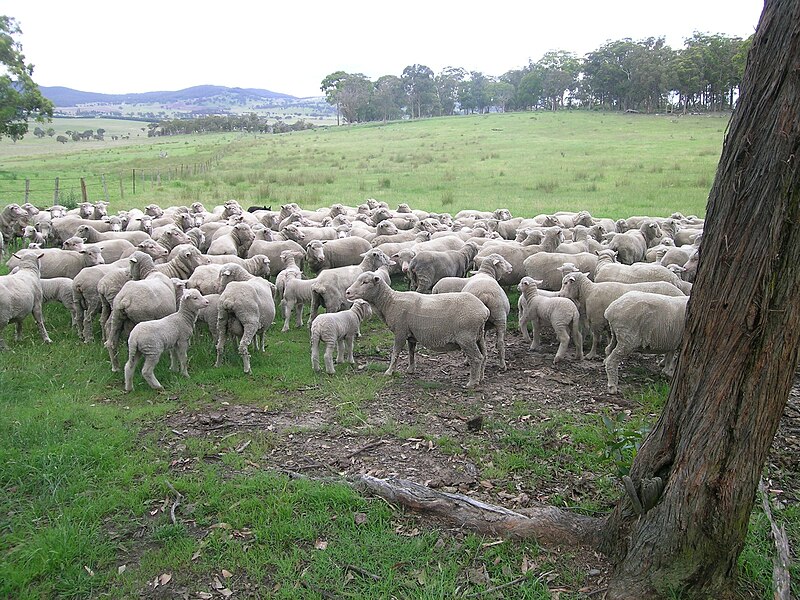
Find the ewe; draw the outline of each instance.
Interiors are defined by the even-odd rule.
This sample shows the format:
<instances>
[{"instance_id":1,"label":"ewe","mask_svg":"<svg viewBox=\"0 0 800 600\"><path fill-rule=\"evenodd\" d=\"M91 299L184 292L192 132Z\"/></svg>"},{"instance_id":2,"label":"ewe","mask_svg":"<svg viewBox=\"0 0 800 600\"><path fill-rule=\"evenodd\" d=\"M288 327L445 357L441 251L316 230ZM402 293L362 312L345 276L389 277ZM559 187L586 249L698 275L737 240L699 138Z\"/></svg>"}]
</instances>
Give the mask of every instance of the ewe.
<instances>
[{"instance_id":1,"label":"ewe","mask_svg":"<svg viewBox=\"0 0 800 600\"><path fill-rule=\"evenodd\" d=\"M314 371L318 373L320 369L319 356L319 344L321 340L325 345L324 360L326 372L330 374L335 374L333 359L334 347L337 351L336 362L341 363L346 361L351 364L355 364L353 353L354 338L359 334L360 323L372 316L371 306L364 300L355 300L349 310L333 313L320 314L311 325L311 363Z\"/></svg>"}]
</instances>

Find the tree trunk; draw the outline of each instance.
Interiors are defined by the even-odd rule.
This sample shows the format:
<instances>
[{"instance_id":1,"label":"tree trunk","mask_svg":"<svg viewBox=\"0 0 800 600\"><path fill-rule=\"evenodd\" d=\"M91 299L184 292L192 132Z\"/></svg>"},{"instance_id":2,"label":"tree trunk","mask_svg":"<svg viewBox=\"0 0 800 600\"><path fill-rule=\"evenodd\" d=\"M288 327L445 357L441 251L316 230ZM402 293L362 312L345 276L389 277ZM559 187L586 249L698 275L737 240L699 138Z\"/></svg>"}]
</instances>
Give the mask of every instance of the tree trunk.
<instances>
[{"instance_id":1,"label":"tree trunk","mask_svg":"<svg viewBox=\"0 0 800 600\"><path fill-rule=\"evenodd\" d=\"M800 121L800 3L793 0L767 0L751 49L737 109L732 119L710 198L697 278L688 310L686 329L676 372L664 412L634 461L630 475L639 497L645 487L656 490L652 501L645 500L643 514L636 514L630 494L621 500L606 523L603 548L617 566L607 597L618 599L676 594L686 598L730 597L759 478L789 393L798 359L800 336L800 172ZM659 494L658 476L663 480L663 492Z\"/></svg>"}]
</instances>

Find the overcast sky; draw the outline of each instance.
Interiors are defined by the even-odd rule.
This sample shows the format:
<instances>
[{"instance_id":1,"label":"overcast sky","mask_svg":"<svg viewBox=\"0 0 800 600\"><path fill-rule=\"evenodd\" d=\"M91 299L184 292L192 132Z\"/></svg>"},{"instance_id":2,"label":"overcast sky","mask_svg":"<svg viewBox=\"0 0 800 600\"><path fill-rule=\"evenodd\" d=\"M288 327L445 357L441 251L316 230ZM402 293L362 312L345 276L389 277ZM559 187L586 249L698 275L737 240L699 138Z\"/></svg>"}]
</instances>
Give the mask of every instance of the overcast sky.
<instances>
[{"instance_id":1,"label":"overcast sky","mask_svg":"<svg viewBox=\"0 0 800 600\"><path fill-rule=\"evenodd\" d=\"M261 88L297 96L320 95L320 80L333 71L361 72L373 80L385 74L400 75L408 64L423 63L438 73L443 67L456 66L494 76L538 60L548 50L566 50L582 56L611 40L664 36L674 49L695 31L746 37L754 32L763 7L762 0L671 0L667 2L608 0L440 2L436 0L364 1L335 1L303 0L296 2L147 0L120 3L104 1L2 0L0 13L16 18L22 29L21 43L28 62L35 64L34 81L43 86L64 86L91 92L118 93L172 90L203 84Z\"/></svg>"}]
</instances>

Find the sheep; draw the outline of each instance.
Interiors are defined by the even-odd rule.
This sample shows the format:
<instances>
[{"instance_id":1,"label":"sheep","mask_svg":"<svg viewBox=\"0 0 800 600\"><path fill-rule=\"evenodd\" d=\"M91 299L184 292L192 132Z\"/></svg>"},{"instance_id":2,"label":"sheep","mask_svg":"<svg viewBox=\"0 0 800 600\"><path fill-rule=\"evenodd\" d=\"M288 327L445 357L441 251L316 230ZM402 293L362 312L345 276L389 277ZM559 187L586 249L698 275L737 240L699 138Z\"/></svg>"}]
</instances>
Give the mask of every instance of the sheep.
<instances>
[{"instance_id":1,"label":"sheep","mask_svg":"<svg viewBox=\"0 0 800 600\"><path fill-rule=\"evenodd\" d=\"M15 237L19 237L25 225L27 224L29 216L27 211L18 204L12 203L5 206L0 213L0 236L6 244L10 244Z\"/></svg>"},{"instance_id":2,"label":"sheep","mask_svg":"<svg viewBox=\"0 0 800 600\"><path fill-rule=\"evenodd\" d=\"M518 315L518 326L524 341L531 342L531 337L528 330L528 326L531 322L524 316L527 309L527 303L524 294L519 294L517 305ZM558 270L562 278L568 273L580 271L573 263L564 263ZM545 289L541 289L540 284L537 284L537 295L543 297L557 297L559 292ZM581 326L585 324L585 315L581 313L579 304L575 303L578 308L581 319ZM524 277L516 288L519 290L519 286L526 278ZM535 278L529 277L532 281Z\"/></svg>"},{"instance_id":3,"label":"sheep","mask_svg":"<svg viewBox=\"0 0 800 600\"><path fill-rule=\"evenodd\" d=\"M157 270L150 256L138 250L129 257L131 281L126 282L113 299L110 316L106 324L106 338L105 345L108 350L113 372L119 372L117 352L120 335L125 328L146 321L162 318L176 311L175 287L170 277Z\"/></svg>"},{"instance_id":4,"label":"sheep","mask_svg":"<svg viewBox=\"0 0 800 600\"><path fill-rule=\"evenodd\" d=\"M59 302L70 312L72 326L78 326L77 313L74 304L73 279L65 277L56 277L58 278L41 279L42 297L42 303L45 304L49 302Z\"/></svg>"},{"instance_id":5,"label":"sheep","mask_svg":"<svg viewBox=\"0 0 800 600\"><path fill-rule=\"evenodd\" d=\"M645 259L646 250L657 242L654 242L662 236L660 227L656 221L648 219L642 222L637 229L614 235L609 242L608 247L618 253L620 263L629 265L635 262L643 262Z\"/></svg>"},{"instance_id":6,"label":"sheep","mask_svg":"<svg viewBox=\"0 0 800 600\"><path fill-rule=\"evenodd\" d=\"M564 273L560 270L565 263L575 264L578 270L588 273L590 279L594 279L594 273L598 258L596 254L590 253L567 254L563 253L537 253L527 258L523 263L525 275L544 282L538 286L540 294L543 290L560 291Z\"/></svg>"},{"instance_id":7,"label":"sheep","mask_svg":"<svg viewBox=\"0 0 800 600\"><path fill-rule=\"evenodd\" d=\"M369 271L361 274L344 294L348 300L365 299L395 335L390 361L385 375L391 375L394 371L399 354L408 343L409 364L407 373L413 373L415 368L415 352L417 343L429 348L449 350L460 348L466 355L471 370L466 387L473 388L483 380L486 357L486 348L484 336L484 328L491 312L475 295L462 292L449 294L427 295L412 291L402 292L393 290L379 274Z\"/></svg>"},{"instance_id":8,"label":"sheep","mask_svg":"<svg viewBox=\"0 0 800 600\"><path fill-rule=\"evenodd\" d=\"M242 258L246 258L251 245L255 238L252 228L247 223L239 223L233 226L230 232L217 238L212 241L208 249L207 254L212 255L233 255Z\"/></svg>"},{"instance_id":9,"label":"sheep","mask_svg":"<svg viewBox=\"0 0 800 600\"><path fill-rule=\"evenodd\" d=\"M155 378L154 370L163 352L169 349L171 357L171 371L178 367L183 377L188 377L188 347L197 319L198 311L210 303L196 290L186 290L182 297L178 311L163 318L139 323L133 328L128 338L128 349L129 355L124 369L125 391L130 392L133 388L133 375L139 361L144 357L142 376L151 388L162 391L164 386Z\"/></svg>"},{"instance_id":10,"label":"sheep","mask_svg":"<svg viewBox=\"0 0 800 600\"><path fill-rule=\"evenodd\" d=\"M302 271L297 262L303 258L303 255L299 255L290 250L281 252L280 257L283 267L276 277L275 282L278 300L283 298L285 282L289 277L302 276Z\"/></svg>"},{"instance_id":11,"label":"sheep","mask_svg":"<svg viewBox=\"0 0 800 600\"><path fill-rule=\"evenodd\" d=\"M57 277L65 277L74 278L83 268L104 263L100 248L93 247L78 251L72 251L55 248L44 249L40 251L40 278L45 279ZM10 270L16 267L20 262L17 257L13 256L6 263Z\"/></svg>"},{"instance_id":12,"label":"sheep","mask_svg":"<svg viewBox=\"0 0 800 600\"><path fill-rule=\"evenodd\" d=\"M176 246L180 245L191 244L192 240L187 234L175 225L168 225L159 236L154 238L157 242L171 252Z\"/></svg>"},{"instance_id":13,"label":"sheep","mask_svg":"<svg viewBox=\"0 0 800 600\"><path fill-rule=\"evenodd\" d=\"M382 266L391 266L393 261L380 250L373 248L364 254L362 262L358 265L325 270L321 271L317 277L313 280L312 291L311 313L309 318L312 323L319 311L320 306L325 306L327 312L336 312L343 309L349 308L350 304L345 295L346 288L355 281L357 276L366 271L376 271Z\"/></svg>"},{"instance_id":14,"label":"sheep","mask_svg":"<svg viewBox=\"0 0 800 600\"><path fill-rule=\"evenodd\" d=\"M479 267L484 257L495 252L504 257L513 267L512 271L501 278L499 283L504 286L517 285L526 274L524 264L525 260L538 253L552 253L563 240L563 232L560 227L554 227L547 230L541 244L524 246L516 245L511 242L485 244L481 249L475 260L475 265ZM571 260L567 258L565 262Z\"/></svg>"},{"instance_id":15,"label":"sheep","mask_svg":"<svg viewBox=\"0 0 800 600\"><path fill-rule=\"evenodd\" d=\"M311 327L311 362L314 372L320 372L319 353L319 344L321 340L325 345L324 359L325 369L328 374L335 374L333 359L333 350L337 349L336 363L341 363L346 361L351 364L355 364L353 353L354 338L359 334L360 323L372 316L370 304L363 300L355 300L349 310L333 313L326 313L317 317Z\"/></svg>"},{"instance_id":16,"label":"sheep","mask_svg":"<svg viewBox=\"0 0 800 600\"><path fill-rule=\"evenodd\" d=\"M542 281L525 276L517 287L521 293L520 300L524 298L523 309L520 313L519 318L520 330L527 332L527 323L531 323L533 327L533 333L530 350L534 350L540 345L542 323L548 321L552 327L559 342L559 347L553 361L554 366L563 359L566 354L571 336L576 349L577 360L583 360L583 340L580 329L580 318L579 311L574 302L567 298L541 295L538 290L538 286Z\"/></svg>"},{"instance_id":17,"label":"sheep","mask_svg":"<svg viewBox=\"0 0 800 600\"><path fill-rule=\"evenodd\" d=\"M477 273L468 279L461 291L475 295L490 310L490 316L486 326L496 329L496 343L499 355L500 369L506 371L506 360L505 337L508 316L510 312L510 304L506 294L496 281L512 270L511 264L498 254L491 254L484 259Z\"/></svg>"},{"instance_id":18,"label":"sheep","mask_svg":"<svg viewBox=\"0 0 800 600\"><path fill-rule=\"evenodd\" d=\"M65 217L53 220L51 231L54 244L60 244L67 239L76 235L79 228L84 225L93 229L101 233L111 232L113 226L111 222L85 219L72 216ZM94 242L98 240L90 240ZM87 237L83 235L80 237Z\"/></svg>"},{"instance_id":19,"label":"sheep","mask_svg":"<svg viewBox=\"0 0 800 600\"><path fill-rule=\"evenodd\" d=\"M282 264L280 256L284 250L291 250L298 257L297 260L298 267L302 270L304 268L305 250L301 245L296 242L289 240L268 241L256 240L251 245L247 257L249 258L257 254L261 254L266 255L269 259L271 264L277 265Z\"/></svg>"},{"instance_id":20,"label":"sheep","mask_svg":"<svg viewBox=\"0 0 800 600\"><path fill-rule=\"evenodd\" d=\"M631 291L614 300L603 313L611 331L611 340L606 349L605 367L609 393L618 392L618 373L620 362L634 350L666 355L662 372L668 377L673 376L676 359L676 352L680 345L684 330L688 300L687 296L670 297L646 292Z\"/></svg>"},{"instance_id":21,"label":"sheep","mask_svg":"<svg viewBox=\"0 0 800 600\"><path fill-rule=\"evenodd\" d=\"M303 310L306 305L311 306L313 301L313 286L317 283L315 279L303 279L300 273L289 272L283 283L283 289L281 303L281 309L284 320L284 324L281 331L288 332L292 311L294 310L296 314L296 326L300 328L303 324Z\"/></svg>"},{"instance_id":22,"label":"sheep","mask_svg":"<svg viewBox=\"0 0 800 600\"><path fill-rule=\"evenodd\" d=\"M122 258L126 258L136 250L136 246L127 240L121 239L110 239L102 242L92 243L86 243L80 236L74 236L64 241L61 249L78 251L92 247L96 247L100 249L103 259L105 263L112 263Z\"/></svg>"},{"instance_id":23,"label":"sheep","mask_svg":"<svg viewBox=\"0 0 800 600\"><path fill-rule=\"evenodd\" d=\"M22 238L29 241L29 243L35 243L40 245L40 248L46 244L46 238L44 234L43 234L32 225L26 225L24 228Z\"/></svg>"},{"instance_id":24,"label":"sheep","mask_svg":"<svg viewBox=\"0 0 800 600\"><path fill-rule=\"evenodd\" d=\"M204 295L220 292L219 287L219 276L224 266L220 264L209 264L196 267L188 280L187 287L197 289ZM270 268L269 259L264 255L257 255L248 259L240 259L241 263L235 262L241 266L249 273L259 277L268 278L270 274Z\"/></svg>"},{"instance_id":25,"label":"sheep","mask_svg":"<svg viewBox=\"0 0 800 600\"><path fill-rule=\"evenodd\" d=\"M666 282L629 283L609 282L597 283L590 281L586 273L576 272L564 276L559 296L569 298L579 304L581 313L586 315L587 323L592 335L592 343L590 351L585 357L592 360L596 355L601 336L607 325L604 315L605 310L613 300L630 291L643 291L677 297L685 295L678 288Z\"/></svg>"},{"instance_id":26,"label":"sheep","mask_svg":"<svg viewBox=\"0 0 800 600\"><path fill-rule=\"evenodd\" d=\"M312 240L306 246L306 263L315 274L324 269L356 265L362 261L362 255L372 248L371 242L359 237L347 237L323 242L322 240Z\"/></svg>"},{"instance_id":27,"label":"sheep","mask_svg":"<svg viewBox=\"0 0 800 600\"><path fill-rule=\"evenodd\" d=\"M410 262L408 269L414 291L421 293L430 293L433 286L440 279L444 277L462 277L466 275L479 249L475 242L468 242L459 250L453 250L440 252L428 251L418 252Z\"/></svg>"},{"instance_id":28,"label":"sheep","mask_svg":"<svg viewBox=\"0 0 800 600\"><path fill-rule=\"evenodd\" d=\"M111 231L105 232L99 231L95 225L85 224L81 224L76 229L73 235L83 238L86 242L93 243L103 242L109 240L116 240L121 239L126 240L135 245L147 239L150 239L150 235L143 231Z\"/></svg>"},{"instance_id":29,"label":"sheep","mask_svg":"<svg viewBox=\"0 0 800 600\"><path fill-rule=\"evenodd\" d=\"M19 259L17 272L8 275L0 276L0 350L5 350L7 346L2 334L9 322L16 322L15 340L20 342L22 335L22 323L29 314L33 315L42 339L46 343L51 343L43 318L42 309L42 291L39 273L39 256L41 251L34 251L24 250L14 255Z\"/></svg>"},{"instance_id":30,"label":"sheep","mask_svg":"<svg viewBox=\"0 0 800 600\"><path fill-rule=\"evenodd\" d=\"M229 322L237 322L241 324L242 332L238 348L239 353L242 357L244 373L251 373L250 357L248 346L255 340L257 349L264 351L264 332L272 324L275 314L272 286L267 280L249 274L239 265L229 262L220 273L220 283L221 293L218 304L217 337L216 347L217 355L215 366L221 366L227 333L230 326Z\"/></svg>"},{"instance_id":31,"label":"sheep","mask_svg":"<svg viewBox=\"0 0 800 600\"><path fill-rule=\"evenodd\" d=\"M599 251L594 278L595 282L617 281L624 283L638 283L650 281L666 281L681 290L684 294L688 293L689 289L681 278L669 269L659 264L651 263L639 263L628 265L615 262L616 253L610 249Z\"/></svg>"}]
</instances>

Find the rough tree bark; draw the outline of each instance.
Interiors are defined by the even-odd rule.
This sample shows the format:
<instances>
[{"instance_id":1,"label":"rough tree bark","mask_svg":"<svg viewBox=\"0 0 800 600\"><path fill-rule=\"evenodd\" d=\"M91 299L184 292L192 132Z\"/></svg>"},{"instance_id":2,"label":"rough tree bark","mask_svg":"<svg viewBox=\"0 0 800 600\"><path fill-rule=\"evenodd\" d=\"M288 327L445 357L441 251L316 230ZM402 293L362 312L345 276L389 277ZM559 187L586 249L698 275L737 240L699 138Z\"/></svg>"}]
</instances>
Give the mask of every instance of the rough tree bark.
<instances>
[{"instance_id":1,"label":"rough tree bark","mask_svg":"<svg viewBox=\"0 0 800 600\"><path fill-rule=\"evenodd\" d=\"M608 598L645 598L679 591L689 598L724 598L730 595L760 475L790 391L797 362L800 331L800 126L800 3L795 0L767 0L750 52L738 107L732 118L710 197L698 274L688 310L686 332L667 404L659 421L634 461L630 475L639 497L645 488L655 491L641 515L633 509L637 499L623 498L606 522L603 549L617 565Z\"/></svg>"}]
</instances>

